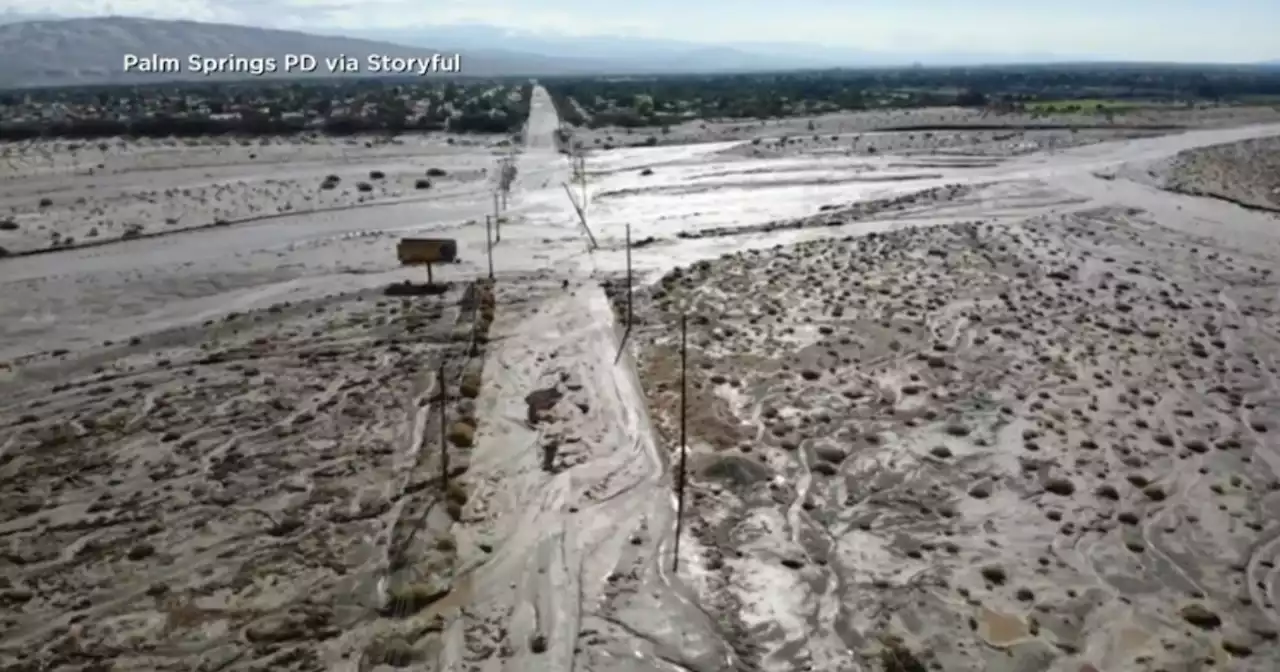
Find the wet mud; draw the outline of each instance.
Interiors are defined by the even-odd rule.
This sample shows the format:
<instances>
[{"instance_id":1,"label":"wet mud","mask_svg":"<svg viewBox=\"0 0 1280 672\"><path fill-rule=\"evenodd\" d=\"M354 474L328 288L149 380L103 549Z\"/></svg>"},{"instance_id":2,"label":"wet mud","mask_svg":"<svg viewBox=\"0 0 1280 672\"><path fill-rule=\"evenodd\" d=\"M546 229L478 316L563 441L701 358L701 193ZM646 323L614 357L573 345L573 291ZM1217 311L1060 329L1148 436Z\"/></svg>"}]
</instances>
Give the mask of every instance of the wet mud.
<instances>
[{"instance_id":1,"label":"wet mud","mask_svg":"<svg viewBox=\"0 0 1280 672\"><path fill-rule=\"evenodd\" d=\"M764 670L859 669L903 649L938 670L1196 669L1210 659L1231 669L1271 669L1276 663L1276 507L1280 505L1277 372L1280 338L1274 259L1229 252L1160 225L1142 211L1099 208L1010 226L970 222L736 253L670 273L640 301L631 337L654 424L667 445L677 445L679 428L679 314L688 314L688 388L690 574L700 577L704 604L748 633L736 647Z\"/></svg>"},{"instance_id":2,"label":"wet mud","mask_svg":"<svg viewBox=\"0 0 1280 672\"><path fill-rule=\"evenodd\" d=\"M492 309L482 285L456 286L434 296L390 299L369 291L230 316L215 322L29 363L6 383L0 468L7 496L0 504L4 610L0 659L9 670L82 669L320 669L420 659L441 626L421 611L454 589L459 549L451 529L467 501L467 450L474 438L478 367ZM441 439L454 454L442 463Z\"/></svg>"}]
</instances>

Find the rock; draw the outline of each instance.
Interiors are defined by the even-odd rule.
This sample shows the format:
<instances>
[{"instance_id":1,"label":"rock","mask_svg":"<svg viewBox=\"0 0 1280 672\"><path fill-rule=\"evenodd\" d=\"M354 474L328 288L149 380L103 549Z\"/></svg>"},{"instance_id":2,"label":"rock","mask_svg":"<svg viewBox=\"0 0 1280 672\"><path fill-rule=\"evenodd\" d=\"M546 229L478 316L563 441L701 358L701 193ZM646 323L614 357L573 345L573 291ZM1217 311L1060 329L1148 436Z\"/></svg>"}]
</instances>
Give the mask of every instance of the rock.
<instances>
[{"instance_id":1,"label":"rock","mask_svg":"<svg viewBox=\"0 0 1280 672\"><path fill-rule=\"evenodd\" d=\"M953 453L946 445L937 445L930 449L930 454L935 457L941 459L947 459L953 457Z\"/></svg>"},{"instance_id":2,"label":"rock","mask_svg":"<svg viewBox=\"0 0 1280 672\"><path fill-rule=\"evenodd\" d=\"M149 543L143 542L136 545L129 550L127 554L127 559L134 561L139 561L155 555L155 547Z\"/></svg>"},{"instance_id":3,"label":"rock","mask_svg":"<svg viewBox=\"0 0 1280 672\"><path fill-rule=\"evenodd\" d=\"M1065 478L1055 477L1048 480L1045 485L1045 490L1053 494L1061 496L1071 496L1075 491L1075 486L1071 481Z\"/></svg>"},{"instance_id":4,"label":"rock","mask_svg":"<svg viewBox=\"0 0 1280 672\"><path fill-rule=\"evenodd\" d=\"M844 449L838 446L829 445L819 446L814 448L815 455L821 460L837 464L843 462L847 455Z\"/></svg>"},{"instance_id":5,"label":"rock","mask_svg":"<svg viewBox=\"0 0 1280 672\"><path fill-rule=\"evenodd\" d=\"M453 424L450 429L448 435L450 442L459 447L468 448L474 445L476 427L470 423L465 421L458 421Z\"/></svg>"},{"instance_id":6,"label":"rock","mask_svg":"<svg viewBox=\"0 0 1280 672\"><path fill-rule=\"evenodd\" d=\"M828 476L835 476L838 472L836 465L825 461L819 461L811 466L811 471L817 474Z\"/></svg>"},{"instance_id":7,"label":"rock","mask_svg":"<svg viewBox=\"0 0 1280 672\"><path fill-rule=\"evenodd\" d=\"M762 464L758 461L738 455L718 455L708 459L698 471L702 478L722 482L732 487L744 488L767 481L771 478L773 474L767 465Z\"/></svg>"},{"instance_id":8,"label":"rock","mask_svg":"<svg viewBox=\"0 0 1280 672\"><path fill-rule=\"evenodd\" d=\"M531 424L536 424L541 415L551 410L563 398L563 393L554 387L536 390L526 395L525 400L528 407L528 419Z\"/></svg>"},{"instance_id":9,"label":"rock","mask_svg":"<svg viewBox=\"0 0 1280 672\"><path fill-rule=\"evenodd\" d=\"M1203 629L1215 629L1221 626L1222 622L1220 617L1214 612L1202 605L1197 603L1193 603L1185 606L1180 609L1180 616L1189 623Z\"/></svg>"},{"instance_id":10,"label":"rock","mask_svg":"<svg viewBox=\"0 0 1280 672\"><path fill-rule=\"evenodd\" d=\"M1252 628L1247 629L1232 625L1226 625L1222 631L1222 646L1225 651L1236 658L1252 656L1254 648L1260 640L1266 641L1266 637L1262 637Z\"/></svg>"},{"instance_id":11,"label":"rock","mask_svg":"<svg viewBox=\"0 0 1280 672\"><path fill-rule=\"evenodd\" d=\"M1239 658L1252 656L1253 650L1246 640L1229 637L1224 637L1222 641L1222 646L1225 651L1232 656Z\"/></svg>"},{"instance_id":12,"label":"rock","mask_svg":"<svg viewBox=\"0 0 1280 672\"><path fill-rule=\"evenodd\" d=\"M1118 501L1120 497L1118 491L1115 487L1108 484L1104 484L1097 487L1094 492L1097 497L1113 501Z\"/></svg>"},{"instance_id":13,"label":"rock","mask_svg":"<svg viewBox=\"0 0 1280 672\"><path fill-rule=\"evenodd\" d=\"M997 565L989 565L981 568L981 575L987 581L995 585L1003 585L1007 580L1007 573L1003 568Z\"/></svg>"}]
</instances>

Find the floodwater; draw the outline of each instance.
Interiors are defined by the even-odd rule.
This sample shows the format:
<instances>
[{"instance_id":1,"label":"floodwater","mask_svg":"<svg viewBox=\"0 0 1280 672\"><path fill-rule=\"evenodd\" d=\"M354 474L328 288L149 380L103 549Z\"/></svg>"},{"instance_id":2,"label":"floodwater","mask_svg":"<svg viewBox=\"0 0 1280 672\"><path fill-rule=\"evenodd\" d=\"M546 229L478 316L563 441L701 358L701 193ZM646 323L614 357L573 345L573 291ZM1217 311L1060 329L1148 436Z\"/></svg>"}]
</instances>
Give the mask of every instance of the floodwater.
<instances>
[{"instance_id":1,"label":"floodwater","mask_svg":"<svg viewBox=\"0 0 1280 672\"><path fill-rule=\"evenodd\" d=\"M511 644L510 655L485 661L484 670L741 670L724 628L699 603L699 576L670 573L674 520L668 454L654 435L633 361L627 353L617 358L620 335L607 299L594 280L625 268L624 237L651 242L633 251L632 262L641 279L654 279L672 268L734 252L812 240L976 220L995 224L1106 207L1141 207L1165 227L1215 239L1226 247L1274 246L1277 238L1252 235L1277 224L1273 217L1206 200L1175 196L1135 183L1096 177L1094 173L1128 163L1162 159L1185 149L1280 134L1280 125L1212 130L1102 144L979 164L904 166L901 158L727 159L719 154L733 143L595 151L588 159L586 223L600 247L593 253L566 191L581 194L551 137L559 123L545 90L537 87L513 196L492 255L501 307L485 372L480 434L473 455L472 476L488 488L490 516L467 534L502 540L492 557L471 574L465 614L452 620L440 669L464 669L463 641L477 621L497 625ZM434 201L295 217L0 262L0 318L5 325L0 357L11 358L56 348L77 348L272 304L379 286L419 274L396 265L393 246L400 235L456 237L463 262L438 270L444 279L470 279L487 273L485 215L491 213L491 192L479 185ZM776 568L739 561L744 581L765 595L746 618L750 632L778 628L789 641L807 626L794 615L810 590ZM858 203L954 187L963 192L947 201L912 200L895 210L828 226L734 232L735 228L813 216L825 205L837 214ZM536 427L526 421L526 394L554 387L572 400ZM873 573L893 556L868 537L854 563ZM550 442L558 445L562 466L547 472L539 457Z\"/></svg>"}]
</instances>

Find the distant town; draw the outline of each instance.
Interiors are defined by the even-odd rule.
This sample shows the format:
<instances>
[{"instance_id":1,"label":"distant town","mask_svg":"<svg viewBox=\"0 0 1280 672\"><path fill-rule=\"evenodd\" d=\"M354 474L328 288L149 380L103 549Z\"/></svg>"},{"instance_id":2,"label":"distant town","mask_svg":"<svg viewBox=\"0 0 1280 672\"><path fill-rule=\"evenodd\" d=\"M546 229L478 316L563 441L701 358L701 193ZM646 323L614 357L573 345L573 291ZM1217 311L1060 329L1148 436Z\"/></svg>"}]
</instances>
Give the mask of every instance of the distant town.
<instances>
[{"instance_id":1,"label":"distant town","mask_svg":"<svg viewBox=\"0 0 1280 672\"><path fill-rule=\"evenodd\" d=\"M148 137L191 136L226 133L269 134L311 131L339 135L366 132L410 132L505 133L518 131L526 117L531 86L527 81L438 81L413 77L368 79L345 78L217 82L173 82L142 86L104 86L0 92L0 140L17 140L41 137L95 138L132 135Z\"/></svg>"}]
</instances>

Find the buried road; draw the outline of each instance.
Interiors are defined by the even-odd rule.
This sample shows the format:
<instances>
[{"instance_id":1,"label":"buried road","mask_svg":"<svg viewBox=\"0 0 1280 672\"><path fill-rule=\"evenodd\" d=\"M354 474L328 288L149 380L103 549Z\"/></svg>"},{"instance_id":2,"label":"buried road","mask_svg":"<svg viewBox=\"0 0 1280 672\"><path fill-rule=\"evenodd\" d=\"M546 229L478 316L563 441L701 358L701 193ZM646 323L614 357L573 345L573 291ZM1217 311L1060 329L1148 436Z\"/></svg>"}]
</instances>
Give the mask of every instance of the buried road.
<instances>
[{"instance_id":1,"label":"buried road","mask_svg":"<svg viewBox=\"0 0 1280 672\"><path fill-rule=\"evenodd\" d=\"M11 487L2 522L5 622L0 659L21 669L105 663L143 669L318 669L791 670L870 669L919 659L943 669L1190 669L1211 659L1233 669L1275 668L1278 362L1275 217L1095 173L1209 145L1280 133L1280 127L1220 129L914 169L891 157L737 158L720 146L614 150L592 156L588 218L602 247L591 255L560 184L570 173L550 138L558 124L546 93L538 88L492 285L484 282L484 192L360 213L312 213L226 231L203 231L0 262L6 357L0 475ZM459 238L464 262L441 271L454 285L440 295L386 299L375 290L403 275L389 250L403 230ZM679 573L670 571L675 523L670 462L676 452L678 312L690 314L690 493ZM600 281L617 279L624 225L650 244L633 252L639 272L664 279L641 293L627 345ZM441 464L441 434L453 451Z\"/></svg>"}]
</instances>

